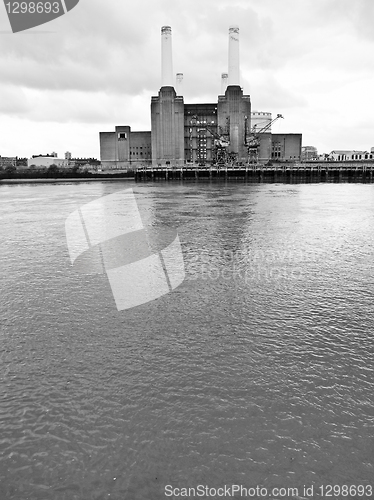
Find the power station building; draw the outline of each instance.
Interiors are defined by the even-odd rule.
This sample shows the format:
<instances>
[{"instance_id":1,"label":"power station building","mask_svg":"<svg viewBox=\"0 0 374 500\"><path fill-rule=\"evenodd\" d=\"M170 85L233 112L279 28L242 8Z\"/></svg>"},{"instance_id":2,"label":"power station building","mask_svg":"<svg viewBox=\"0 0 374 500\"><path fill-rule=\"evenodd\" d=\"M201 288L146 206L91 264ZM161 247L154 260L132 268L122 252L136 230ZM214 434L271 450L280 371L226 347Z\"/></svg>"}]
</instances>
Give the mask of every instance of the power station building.
<instances>
[{"instance_id":1,"label":"power station building","mask_svg":"<svg viewBox=\"0 0 374 500\"><path fill-rule=\"evenodd\" d=\"M229 64L228 73L222 73L221 92L216 103L194 104L185 104L182 90L183 74L177 73L175 86L172 61L172 34L169 25L161 28L161 48L162 84L157 96L151 97L151 131L132 131L130 126L116 126L114 132L100 132L100 155L102 167L119 169L150 165L157 166L207 165L224 161L245 165L248 161L248 141L254 132L259 133L265 126L266 130L258 135L259 142L258 159L263 162L270 160L300 160L302 134L271 134L272 114L263 112L252 112L250 95L244 94L240 85L239 44L239 29L236 25L229 28Z\"/></svg>"}]
</instances>

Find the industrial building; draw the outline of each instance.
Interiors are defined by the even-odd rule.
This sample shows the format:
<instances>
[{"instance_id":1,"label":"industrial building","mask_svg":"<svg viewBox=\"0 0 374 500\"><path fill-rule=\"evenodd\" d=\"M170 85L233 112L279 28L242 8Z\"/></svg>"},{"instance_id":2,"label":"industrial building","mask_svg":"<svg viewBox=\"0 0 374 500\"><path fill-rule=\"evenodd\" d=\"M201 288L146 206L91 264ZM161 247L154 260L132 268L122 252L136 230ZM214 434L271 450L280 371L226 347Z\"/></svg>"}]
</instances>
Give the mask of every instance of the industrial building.
<instances>
[{"instance_id":1,"label":"industrial building","mask_svg":"<svg viewBox=\"0 0 374 500\"><path fill-rule=\"evenodd\" d=\"M103 168L119 169L134 168L138 166L170 166L224 164L232 164L245 165L249 163L292 160L300 161L302 134L271 134L271 125L277 118L284 118L279 114L273 121L271 113L252 111L250 95L244 94L240 84L239 43L239 29L236 25L229 28L229 55L228 73L223 73L221 80L221 93L215 103L188 104L184 102L183 91L183 74L179 73L174 77L172 59L172 34L169 25L161 28L161 67L162 81L158 95L151 98L151 131L132 131L130 126L116 126L114 132L100 132L100 157Z\"/></svg>"}]
</instances>

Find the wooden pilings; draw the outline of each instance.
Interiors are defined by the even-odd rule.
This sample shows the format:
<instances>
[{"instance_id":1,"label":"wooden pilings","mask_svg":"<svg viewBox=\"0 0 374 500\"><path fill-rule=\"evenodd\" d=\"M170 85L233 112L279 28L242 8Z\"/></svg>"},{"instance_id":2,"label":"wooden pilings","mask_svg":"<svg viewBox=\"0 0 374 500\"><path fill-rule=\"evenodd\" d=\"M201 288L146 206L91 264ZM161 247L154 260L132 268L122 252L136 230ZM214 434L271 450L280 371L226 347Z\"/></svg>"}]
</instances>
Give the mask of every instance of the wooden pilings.
<instances>
[{"instance_id":1,"label":"wooden pilings","mask_svg":"<svg viewBox=\"0 0 374 500\"><path fill-rule=\"evenodd\" d=\"M135 181L167 180L170 181L176 180L193 179L197 180L201 179L210 180L218 178L226 179L233 178L246 180L254 182L280 182L286 180L298 182L300 181L311 182L329 182L350 181L373 182L374 162L367 163L356 165L346 165L343 163L334 162L333 164L320 163L312 164L281 164L273 166L255 165L229 166L231 165L219 166L204 166L162 167L141 167L136 170L135 175Z\"/></svg>"}]
</instances>

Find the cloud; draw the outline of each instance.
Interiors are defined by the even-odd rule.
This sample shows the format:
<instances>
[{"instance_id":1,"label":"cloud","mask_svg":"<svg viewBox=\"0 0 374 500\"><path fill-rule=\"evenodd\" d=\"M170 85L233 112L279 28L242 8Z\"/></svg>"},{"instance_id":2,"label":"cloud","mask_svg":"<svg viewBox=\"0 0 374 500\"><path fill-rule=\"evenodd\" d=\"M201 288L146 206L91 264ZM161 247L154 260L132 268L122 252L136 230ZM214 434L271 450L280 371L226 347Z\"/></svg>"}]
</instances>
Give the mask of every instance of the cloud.
<instances>
[{"instance_id":1,"label":"cloud","mask_svg":"<svg viewBox=\"0 0 374 500\"><path fill-rule=\"evenodd\" d=\"M0 132L6 130L10 121L21 120L18 126L26 131L34 124L61 124L61 132L66 122L66 143L76 141L72 134L81 123L82 136L86 137L87 124L96 124L95 138L86 142L92 146L103 126L110 130L117 124L129 124L135 129L150 129L150 97L158 92L160 85L160 27L171 24L173 31L174 72L184 72L185 102L215 102L220 91L220 76L228 67L228 26L237 23L240 29L242 85L245 93L251 94L253 109L285 114L285 120L280 126L303 133L308 143L314 139L316 147L334 149L343 135L338 132L347 123L355 123L350 140L359 150L370 137L367 124L374 105L372 94L374 62L372 56L374 37L374 2L370 0L281 0L210 0L185 2L181 0L144 0L137 2L91 0L87 2L81 1L72 11L47 25L51 33L42 33L36 28L27 34L1 34L0 75L2 99L0 105ZM10 154L18 154L19 142L8 135L4 146ZM0 11L0 30L11 30L4 11ZM320 134L321 124L329 129ZM22 146L34 150L26 141Z\"/></svg>"},{"instance_id":2,"label":"cloud","mask_svg":"<svg viewBox=\"0 0 374 500\"><path fill-rule=\"evenodd\" d=\"M22 88L12 87L2 84L0 84L0 93L1 97L0 102L0 115L21 116L26 114L30 111L31 105L26 96Z\"/></svg>"}]
</instances>

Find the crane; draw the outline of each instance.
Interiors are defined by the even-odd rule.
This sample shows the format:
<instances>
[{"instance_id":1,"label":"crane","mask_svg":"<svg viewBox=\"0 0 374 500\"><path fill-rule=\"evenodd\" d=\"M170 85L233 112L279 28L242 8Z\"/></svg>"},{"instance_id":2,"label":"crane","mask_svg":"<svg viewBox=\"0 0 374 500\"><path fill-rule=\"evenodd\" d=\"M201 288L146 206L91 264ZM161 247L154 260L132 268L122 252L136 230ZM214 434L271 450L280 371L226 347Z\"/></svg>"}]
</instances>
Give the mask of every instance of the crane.
<instances>
[{"instance_id":1,"label":"crane","mask_svg":"<svg viewBox=\"0 0 374 500\"><path fill-rule=\"evenodd\" d=\"M230 128L229 123L229 117L226 118L226 123L225 130L219 126L217 130L209 126L206 122L198 123L198 115L193 115L190 121L190 125L194 127L198 126L197 131L198 133L204 130L208 131L214 139L213 144L213 162L219 165L223 165L233 161L232 155L228 151L230 144L229 132ZM192 145L192 136L190 136L190 142Z\"/></svg>"},{"instance_id":2,"label":"crane","mask_svg":"<svg viewBox=\"0 0 374 500\"><path fill-rule=\"evenodd\" d=\"M245 144L247 148L248 154L248 163L258 163L260 142L260 136L271 128L271 125L281 118L285 118L281 114L277 114L276 118L269 122L263 127L257 131L257 127L255 124L250 135L245 137Z\"/></svg>"},{"instance_id":3,"label":"crane","mask_svg":"<svg viewBox=\"0 0 374 500\"><path fill-rule=\"evenodd\" d=\"M215 130L208 126L205 127L212 136L213 136L214 140L214 148L213 152L214 156L214 163L221 165L227 164L230 160L228 152L228 148L230 144L229 135L228 133L224 133L220 126L219 129L220 133L216 132Z\"/></svg>"}]
</instances>

